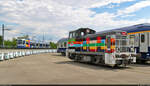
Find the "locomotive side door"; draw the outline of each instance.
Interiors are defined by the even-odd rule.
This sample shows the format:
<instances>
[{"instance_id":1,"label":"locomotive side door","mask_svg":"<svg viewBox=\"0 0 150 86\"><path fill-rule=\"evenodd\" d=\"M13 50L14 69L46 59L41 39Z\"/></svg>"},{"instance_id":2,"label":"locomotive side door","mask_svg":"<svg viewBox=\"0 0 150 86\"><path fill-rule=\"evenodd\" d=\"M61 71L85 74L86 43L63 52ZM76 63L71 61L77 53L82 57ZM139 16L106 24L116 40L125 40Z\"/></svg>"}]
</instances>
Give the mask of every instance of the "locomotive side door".
<instances>
[{"instance_id":1,"label":"locomotive side door","mask_svg":"<svg viewBox=\"0 0 150 86\"><path fill-rule=\"evenodd\" d=\"M148 33L146 32L144 33L140 33L140 52L148 52Z\"/></svg>"},{"instance_id":2,"label":"locomotive side door","mask_svg":"<svg viewBox=\"0 0 150 86\"><path fill-rule=\"evenodd\" d=\"M107 35L106 37L107 41L106 39L106 44L107 48L106 49L107 53L105 53L105 64L113 64L111 65L115 64L115 60L113 56L113 53L109 53L111 50L111 38L114 36L112 35Z\"/></svg>"},{"instance_id":3,"label":"locomotive side door","mask_svg":"<svg viewBox=\"0 0 150 86\"><path fill-rule=\"evenodd\" d=\"M134 52L134 49L136 37L135 35L129 35L129 46L132 52L133 50ZM138 41L137 40L137 42L138 42Z\"/></svg>"}]
</instances>

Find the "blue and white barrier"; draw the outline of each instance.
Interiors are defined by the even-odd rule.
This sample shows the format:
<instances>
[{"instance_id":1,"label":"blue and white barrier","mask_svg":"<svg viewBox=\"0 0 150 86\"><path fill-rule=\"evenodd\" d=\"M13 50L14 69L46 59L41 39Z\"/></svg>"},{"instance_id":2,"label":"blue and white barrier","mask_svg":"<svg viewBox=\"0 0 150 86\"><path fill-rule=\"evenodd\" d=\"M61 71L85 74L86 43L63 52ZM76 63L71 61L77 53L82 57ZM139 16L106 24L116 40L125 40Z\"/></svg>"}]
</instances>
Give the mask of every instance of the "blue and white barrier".
<instances>
[{"instance_id":1,"label":"blue and white barrier","mask_svg":"<svg viewBox=\"0 0 150 86\"><path fill-rule=\"evenodd\" d=\"M33 55L45 53L57 53L57 50L55 49L51 49L47 50L22 50L18 51L20 50L16 51L17 50L11 51L13 50L9 51L8 50L5 52L0 52L0 61L12 59L25 56Z\"/></svg>"},{"instance_id":2,"label":"blue and white barrier","mask_svg":"<svg viewBox=\"0 0 150 86\"><path fill-rule=\"evenodd\" d=\"M4 53L0 53L0 61L3 61L4 59Z\"/></svg>"}]
</instances>

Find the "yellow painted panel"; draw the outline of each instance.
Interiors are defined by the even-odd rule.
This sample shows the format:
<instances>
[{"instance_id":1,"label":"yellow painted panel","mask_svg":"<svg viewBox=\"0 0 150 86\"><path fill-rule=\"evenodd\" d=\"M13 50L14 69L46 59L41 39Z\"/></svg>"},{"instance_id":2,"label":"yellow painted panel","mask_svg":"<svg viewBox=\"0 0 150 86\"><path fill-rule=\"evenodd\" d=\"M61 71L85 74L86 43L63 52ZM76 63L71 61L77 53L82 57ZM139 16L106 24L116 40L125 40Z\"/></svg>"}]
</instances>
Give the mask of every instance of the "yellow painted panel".
<instances>
[{"instance_id":1,"label":"yellow painted panel","mask_svg":"<svg viewBox=\"0 0 150 86\"><path fill-rule=\"evenodd\" d=\"M28 47L27 43L26 46L27 47Z\"/></svg>"},{"instance_id":2,"label":"yellow painted panel","mask_svg":"<svg viewBox=\"0 0 150 86\"><path fill-rule=\"evenodd\" d=\"M97 47L90 47L90 49L97 49Z\"/></svg>"},{"instance_id":3,"label":"yellow painted panel","mask_svg":"<svg viewBox=\"0 0 150 86\"><path fill-rule=\"evenodd\" d=\"M106 47L108 46L101 46L101 50L102 48L103 50L108 48Z\"/></svg>"},{"instance_id":4,"label":"yellow painted panel","mask_svg":"<svg viewBox=\"0 0 150 86\"><path fill-rule=\"evenodd\" d=\"M84 50L86 50L86 47L83 47Z\"/></svg>"},{"instance_id":5,"label":"yellow painted panel","mask_svg":"<svg viewBox=\"0 0 150 86\"><path fill-rule=\"evenodd\" d=\"M111 49L115 49L115 46L111 46Z\"/></svg>"},{"instance_id":6,"label":"yellow painted panel","mask_svg":"<svg viewBox=\"0 0 150 86\"><path fill-rule=\"evenodd\" d=\"M128 35L135 34L139 33L150 32L150 31L139 31L141 32L136 32L128 33Z\"/></svg>"},{"instance_id":7,"label":"yellow painted panel","mask_svg":"<svg viewBox=\"0 0 150 86\"><path fill-rule=\"evenodd\" d=\"M90 43L97 43L97 40L91 40Z\"/></svg>"}]
</instances>

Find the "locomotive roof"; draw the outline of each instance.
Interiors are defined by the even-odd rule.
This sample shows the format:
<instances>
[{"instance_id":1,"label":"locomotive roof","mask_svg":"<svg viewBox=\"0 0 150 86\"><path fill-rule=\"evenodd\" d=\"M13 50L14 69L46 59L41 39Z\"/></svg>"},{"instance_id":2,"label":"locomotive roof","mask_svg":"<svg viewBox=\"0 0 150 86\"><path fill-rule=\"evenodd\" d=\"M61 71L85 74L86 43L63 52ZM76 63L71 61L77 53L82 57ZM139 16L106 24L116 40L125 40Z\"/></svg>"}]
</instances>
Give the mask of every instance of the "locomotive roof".
<instances>
[{"instance_id":1,"label":"locomotive roof","mask_svg":"<svg viewBox=\"0 0 150 86\"><path fill-rule=\"evenodd\" d=\"M127 32L128 33L138 32L145 31L150 31L150 23L142 23L144 24L139 24L125 27L114 29L112 30L122 30Z\"/></svg>"},{"instance_id":2,"label":"locomotive roof","mask_svg":"<svg viewBox=\"0 0 150 86\"><path fill-rule=\"evenodd\" d=\"M68 40L68 38L64 38L60 39L57 43L59 43L64 42Z\"/></svg>"},{"instance_id":3,"label":"locomotive roof","mask_svg":"<svg viewBox=\"0 0 150 86\"><path fill-rule=\"evenodd\" d=\"M78 31L87 29L95 31L95 30L88 28L79 28L79 29L71 31L70 32Z\"/></svg>"}]
</instances>

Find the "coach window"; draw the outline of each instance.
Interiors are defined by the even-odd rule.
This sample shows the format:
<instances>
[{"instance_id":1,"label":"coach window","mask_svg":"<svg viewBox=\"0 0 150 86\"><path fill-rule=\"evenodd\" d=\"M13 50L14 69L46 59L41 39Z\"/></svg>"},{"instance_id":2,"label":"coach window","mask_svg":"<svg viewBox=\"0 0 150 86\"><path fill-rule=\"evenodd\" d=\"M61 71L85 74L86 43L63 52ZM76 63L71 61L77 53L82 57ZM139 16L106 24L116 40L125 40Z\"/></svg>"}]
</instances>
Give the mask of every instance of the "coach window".
<instances>
[{"instance_id":1,"label":"coach window","mask_svg":"<svg viewBox=\"0 0 150 86\"><path fill-rule=\"evenodd\" d=\"M61 44L61 49L63 46L63 44Z\"/></svg>"},{"instance_id":2,"label":"coach window","mask_svg":"<svg viewBox=\"0 0 150 86\"><path fill-rule=\"evenodd\" d=\"M67 45L66 41L65 43L64 41L64 47L68 46Z\"/></svg>"},{"instance_id":3,"label":"coach window","mask_svg":"<svg viewBox=\"0 0 150 86\"><path fill-rule=\"evenodd\" d=\"M23 44L25 44L25 40L24 39Z\"/></svg>"},{"instance_id":4,"label":"coach window","mask_svg":"<svg viewBox=\"0 0 150 86\"><path fill-rule=\"evenodd\" d=\"M143 33L141 36L141 42L145 42L145 35Z\"/></svg>"}]
</instances>

